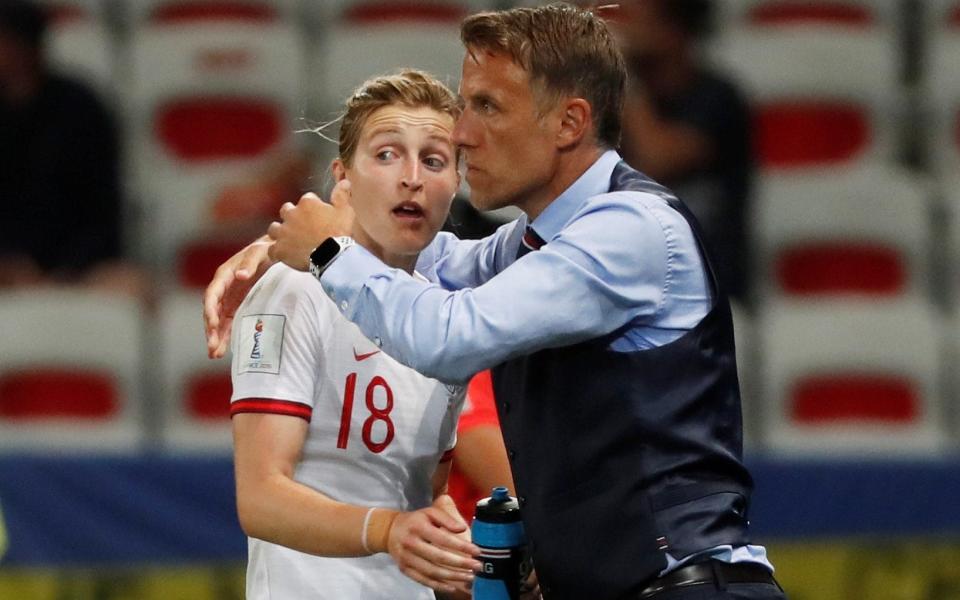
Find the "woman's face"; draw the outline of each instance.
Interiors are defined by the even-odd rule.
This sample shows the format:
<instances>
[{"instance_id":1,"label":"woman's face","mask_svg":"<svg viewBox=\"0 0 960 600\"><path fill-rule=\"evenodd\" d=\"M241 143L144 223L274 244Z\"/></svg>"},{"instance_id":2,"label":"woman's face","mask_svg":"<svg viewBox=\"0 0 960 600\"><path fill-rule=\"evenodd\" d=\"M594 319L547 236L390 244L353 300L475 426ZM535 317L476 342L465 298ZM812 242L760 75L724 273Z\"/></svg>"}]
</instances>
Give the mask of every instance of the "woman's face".
<instances>
[{"instance_id":1,"label":"woman's face","mask_svg":"<svg viewBox=\"0 0 960 600\"><path fill-rule=\"evenodd\" d=\"M338 159L334 164L334 174L338 181L345 176L351 183L351 202L356 215L353 238L391 266L412 270L420 251L430 243L445 221L454 195L459 185L455 147L450 139L454 121L451 116L427 107L412 108L400 105L383 106L371 113L362 129L351 166L347 168Z\"/></svg>"}]
</instances>

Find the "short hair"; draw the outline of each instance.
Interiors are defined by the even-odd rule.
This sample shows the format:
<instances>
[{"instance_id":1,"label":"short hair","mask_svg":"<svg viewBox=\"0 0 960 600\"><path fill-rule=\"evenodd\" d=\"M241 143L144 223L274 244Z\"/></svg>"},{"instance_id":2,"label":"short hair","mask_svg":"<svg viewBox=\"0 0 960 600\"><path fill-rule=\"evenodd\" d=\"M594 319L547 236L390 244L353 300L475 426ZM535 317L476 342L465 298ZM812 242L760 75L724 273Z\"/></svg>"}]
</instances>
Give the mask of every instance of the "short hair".
<instances>
[{"instance_id":1,"label":"short hair","mask_svg":"<svg viewBox=\"0 0 960 600\"><path fill-rule=\"evenodd\" d=\"M0 5L0 33L14 37L33 48L41 48L48 24L48 18L45 10L33 1L27 0L1 0Z\"/></svg>"},{"instance_id":2,"label":"short hair","mask_svg":"<svg viewBox=\"0 0 960 600\"><path fill-rule=\"evenodd\" d=\"M624 60L606 24L594 12L563 3L557 3L534 8L517 8L503 11L479 13L466 18L461 25L461 39L468 51L475 49L506 53L518 65L528 72L535 92L542 92L547 100L554 101L565 94L585 98L592 107L593 121L599 142L612 148L619 146L626 71Z\"/></svg>"},{"instance_id":3,"label":"short hair","mask_svg":"<svg viewBox=\"0 0 960 600\"><path fill-rule=\"evenodd\" d=\"M347 167L351 166L360 137L361 132L371 114L381 107L397 104L412 108L427 107L451 116L455 120L460 116L460 109L456 96L447 86L428 73L414 69L403 69L395 74L378 76L365 81L351 96L346 103L346 110L340 127L338 145L340 159Z\"/></svg>"}]
</instances>

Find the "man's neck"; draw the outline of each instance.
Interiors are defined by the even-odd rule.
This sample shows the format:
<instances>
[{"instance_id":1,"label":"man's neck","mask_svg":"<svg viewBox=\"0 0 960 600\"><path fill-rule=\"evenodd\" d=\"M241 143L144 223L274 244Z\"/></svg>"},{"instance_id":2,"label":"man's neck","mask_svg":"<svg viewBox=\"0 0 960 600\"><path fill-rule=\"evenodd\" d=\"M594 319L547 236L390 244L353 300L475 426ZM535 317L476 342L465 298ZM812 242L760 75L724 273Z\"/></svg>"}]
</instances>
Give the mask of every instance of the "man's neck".
<instances>
[{"instance_id":1,"label":"man's neck","mask_svg":"<svg viewBox=\"0 0 960 600\"><path fill-rule=\"evenodd\" d=\"M549 182L531 195L528 200L518 207L526 213L530 222L534 220L555 200L589 169L607 149L591 144L582 144L567 152L559 153L557 160L557 167L554 171L554 175Z\"/></svg>"}]
</instances>

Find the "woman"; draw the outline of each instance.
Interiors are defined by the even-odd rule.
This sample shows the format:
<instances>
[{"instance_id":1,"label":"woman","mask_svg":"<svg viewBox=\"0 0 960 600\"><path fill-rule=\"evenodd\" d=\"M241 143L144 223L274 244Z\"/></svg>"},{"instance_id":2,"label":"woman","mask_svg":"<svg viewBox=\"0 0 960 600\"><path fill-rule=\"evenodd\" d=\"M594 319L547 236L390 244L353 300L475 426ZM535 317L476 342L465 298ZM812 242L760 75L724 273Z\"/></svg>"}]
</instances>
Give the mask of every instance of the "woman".
<instances>
[{"instance_id":1,"label":"woman","mask_svg":"<svg viewBox=\"0 0 960 600\"><path fill-rule=\"evenodd\" d=\"M467 528L445 490L463 392L422 376L384 354L341 314L312 275L275 264L251 291L233 322L233 422L238 511L242 527L249 537L247 598L295 598L434 599L431 588L451 593L471 581L478 549L465 540ZM339 157L334 161L335 201L349 200L355 212L352 239L393 267L413 273L418 256L443 225L459 183L456 149L449 138L458 112L456 98L443 84L421 72L410 70L369 80L348 100L339 138Z\"/></svg>"}]
</instances>

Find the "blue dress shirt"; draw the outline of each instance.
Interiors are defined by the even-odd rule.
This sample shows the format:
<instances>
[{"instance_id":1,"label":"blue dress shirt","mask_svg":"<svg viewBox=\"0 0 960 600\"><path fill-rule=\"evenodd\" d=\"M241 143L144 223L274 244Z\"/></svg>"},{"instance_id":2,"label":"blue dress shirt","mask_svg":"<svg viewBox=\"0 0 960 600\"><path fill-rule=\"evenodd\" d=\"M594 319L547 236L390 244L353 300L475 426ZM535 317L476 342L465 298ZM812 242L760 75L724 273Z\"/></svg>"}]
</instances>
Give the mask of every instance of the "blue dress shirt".
<instances>
[{"instance_id":1,"label":"blue dress shirt","mask_svg":"<svg viewBox=\"0 0 960 600\"><path fill-rule=\"evenodd\" d=\"M681 336L707 314L711 303L709 285L688 223L659 196L633 192L607 193L613 168L621 159L615 151L608 151L530 224L547 245L517 261L516 255L527 221L523 216L482 240L462 240L443 232L421 255L417 270L438 284L420 283L399 269L390 269L363 248L354 246L338 258L322 275L322 285L347 318L355 322L370 339L380 342L388 354L426 375L449 382L463 382L478 371L543 348L569 345L625 329L610 347L621 352L660 346Z\"/></svg>"},{"instance_id":2,"label":"blue dress shirt","mask_svg":"<svg viewBox=\"0 0 960 600\"><path fill-rule=\"evenodd\" d=\"M636 192L608 192L612 171L622 158L609 149L529 225L547 243L537 251L516 258L527 223L526 215L499 228L493 235L481 240L462 240L443 232L421 254L416 270L435 283L429 284L384 264L359 245L349 248L323 273L320 283L344 315L394 358L424 374L448 382L464 382L475 373L513 358L546 348L564 346L618 332L610 347L613 351L635 351L667 344L694 327L710 310L712 303L709 282L689 223L659 195ZM668 557L667 572L705 554L726 562L756 562L771 568L762 546L722 546L680 560Z\"/></svg>"}]
</instances>

